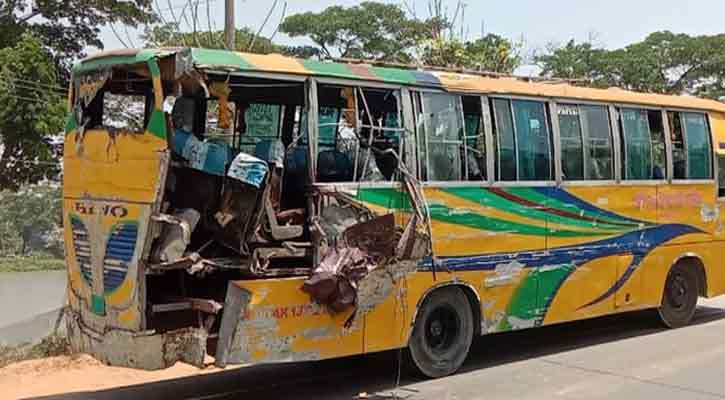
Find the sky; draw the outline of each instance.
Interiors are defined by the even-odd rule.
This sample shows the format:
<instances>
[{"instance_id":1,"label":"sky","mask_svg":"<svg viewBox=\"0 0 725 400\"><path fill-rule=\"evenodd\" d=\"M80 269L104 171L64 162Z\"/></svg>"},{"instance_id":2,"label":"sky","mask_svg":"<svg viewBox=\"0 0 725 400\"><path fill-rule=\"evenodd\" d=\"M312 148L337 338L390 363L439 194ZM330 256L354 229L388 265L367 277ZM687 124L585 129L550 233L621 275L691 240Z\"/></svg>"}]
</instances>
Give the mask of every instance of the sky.
<instances>
[{"instance_id":1,"label":"sky","mask_svg":"<svg viewBox=\"0 0 725 400\"><path fill-rule=\"evenodd\" d=\"M493 1L489 0L463 0L466 5L465 21L471 40L480 37L482 22L486 33L496 33L514 40L523 39L526 54L544 50L549 43L562 44L573 38L581 42L593 36L595 43L608 48L617 48L644 39L648 33L660 30L668 30L695 35L720 33L725 31L725 0L621 0L596 1L592 0L550 0L546 1L524 0ZM247 26L258 29L268 12L273 0L235 0L236 27ZM320 11L332 5L352 6L361 2L349 0L287 0L287 15L309 11ZM224 0L201 0L201 19L206 22L206 1L209 1L211 18L217 29L222 29L224 20ZM268 36L272 34L280 19L284 0L279 0L279 4L262 34ZM102 39L107 49L123 47L107 27L103 30ZM162 9L169 9L169 1L176 14L180 12L186 0L157 0ZM292 39L282 34L276 34L275 42L294 45L310 43L298 38ZM406 0L414 6L420 16L427 16L426 0ZM137 36L139 31L131 30L129 35L134 46L141 47L143 42ZM457 0L445 0L453 13ZM117 31L127 43L127 34L120 26ZM403 0L381 0L386 3L403 4ZM164 15L169 16L171 11L165 10Z\"/></svg>"}]
</instances>

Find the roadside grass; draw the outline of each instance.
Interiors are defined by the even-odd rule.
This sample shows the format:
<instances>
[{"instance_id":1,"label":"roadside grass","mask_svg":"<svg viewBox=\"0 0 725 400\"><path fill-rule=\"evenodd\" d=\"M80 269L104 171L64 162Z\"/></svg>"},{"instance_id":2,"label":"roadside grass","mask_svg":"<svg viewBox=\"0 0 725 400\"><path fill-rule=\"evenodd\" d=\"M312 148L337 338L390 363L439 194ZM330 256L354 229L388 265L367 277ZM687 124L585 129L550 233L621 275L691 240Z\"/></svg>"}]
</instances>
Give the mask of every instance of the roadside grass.
<instances>
[{"instance_id":1,"label":"roadside grass","mask_svg":"<svg viewBox=\"0 0 725 400\"><path fill-rule=\"evenodd\" d=\"M52 334L42 339L39 343L32 345L23 345L15 347L0 346L0 368L16 362L65 355L71 355L72 353L69 342L65 336L58 334Z\"/></svg>"},{"instance_id":2,"label":"roadside grass","mask_svg":"<svg viewBox=\"0 0 725 400\"><path fill-rule=\"evenodd\" d=\"M0 256L0 273L5 272L25 272L36 271L59 270L65 269L65 261L62 259L54 258L46 256L30 256L26 257L10 256Z\"/></svg>"}]
</instances>

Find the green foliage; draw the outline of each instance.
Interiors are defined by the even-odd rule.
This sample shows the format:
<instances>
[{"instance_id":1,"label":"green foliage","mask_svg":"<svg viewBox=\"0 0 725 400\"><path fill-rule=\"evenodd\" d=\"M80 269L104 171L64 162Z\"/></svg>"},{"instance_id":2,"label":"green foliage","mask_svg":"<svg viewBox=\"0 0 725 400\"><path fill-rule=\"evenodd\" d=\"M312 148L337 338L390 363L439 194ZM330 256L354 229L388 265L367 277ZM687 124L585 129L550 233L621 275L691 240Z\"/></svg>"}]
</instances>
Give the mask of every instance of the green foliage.
<instances>
[{"instance_id":1,"label":"green foliage","mask_svg":"<svg viewBox=\"0 0 725 400\"><path fill-rule=\"evenodd\" d=\"M537 57L537 61L542 67L542 75L549 77L560 77L574 79L584 79L599 87L615 86L633 90L657 93L676 94L687 93L716 98L725 94L725 35L701 36L692 36L664 31L650 34L644 41L632 44L621 49L609 50L597 48L590 43L578 43L571 41L564 46L552 48L545 54Z\"/></svg>"},{"instance_id":2,"label":"green foliage","mask_svg":"<svg viewBox=\"0 0 725 400\"><path fill-rule=\"evenodd\" d=\"M523 62L520 53L523 43L518 43L494 34L489 34L481 38L473 41L463 42L456 38L446 38L445 34L425 42L422 46L422 63L428 65L448 67L460 67L485 71L505 73L511 73Z\"/></svg>"},{"instance_id":3,"label":"green foliage","mask_svg":"<svg viewBox=\"0 0 725 400\"><path fill-rule=\"evenodd\" d=\"M0 273L9 272L29 272L38 271L61 270L65 270L65 261L60 258L45 256L29 256L25 257L11 256L4 257L0 256Z\"/></svg>"},{"instance_id":4,"label":"green foliage","mask_svg":"<svg viewBox=\"0 0 725 400\"><path fill-rule=\"evenodd\" d=\"M65 108L64 95L54 88L56 83L56 72L49 53L43 47L39 39L29 33L23 33L14 46L0 49L0 105L0 154L0 190L9 189L14 190L27 183L34 183L47 178L54 178L59 171L58 158L51 144L53 136L58 137L63 127Z\"/></svg>"},{"instance_id":5,"label":"green foliage","mask_svg":"<svg viewBox=\"0 0 725 400\"><path fill-rule=\"evenodd\" d=\"M292 15L286 18L280 27L280 31L292 37L309 37L319 48L322 55L328 57L362 58L388 61L407 62L412 61L412 50L420 42L431 35L430 21L420 21L408 17L400 6L367 1L353 7L331 6L319 13L309 12Z\"/></svg>"},{"instance_id":6,"label":"green foliage","mask_svg":"<svg viewBox=\"0 0 725 400\"><path fill-rule=\"evenodd\" d=\"M62 232L61 228L62 216L61 191L58 185L40 184L32 186L26 186L17 191L0 191L0 217L0 255L17 255L24 256L30 253L49 255L61 258L63 254Z\"/></svg>"},{"instance_id":7,"label":"green foliage","mask_svg":"<svg viewBox=\"0 0 725 400\"><path fill-rule=\"evenodd\" d=\"M31 2L24 0L6 0L0 3L0 33L0 48L14 46L24 32L34 33L40 39L44 46L52 51L58 64L65 70L69 67L68 63L84 53L84 49L90 46L104 48L99 36L101 26L111 23L119 23L133 26L151 21L154 17L151 13L151 0L114 1L104 0L66 0L62 1L40 0Z\"/></svg>"},{"instance_id":8,"label":"green foliage","mask_svg":"<svg viewBox=\"0 0 725 400\"><path fill-rule=\"evenodd\" d=\"M145 42L145 47L167 47L182 46L223 49L225 48L224 37L224 31L200 32L182 32L177 24L171 23L152 25L146 28L142 38ZM255 53L266 54L277 52L284 52L286 48L274 44L270 39L263 37L255 37L256 32L246 27L241 29L236 29L235 44L235 50Z\"/></svg>"}]
</instances>

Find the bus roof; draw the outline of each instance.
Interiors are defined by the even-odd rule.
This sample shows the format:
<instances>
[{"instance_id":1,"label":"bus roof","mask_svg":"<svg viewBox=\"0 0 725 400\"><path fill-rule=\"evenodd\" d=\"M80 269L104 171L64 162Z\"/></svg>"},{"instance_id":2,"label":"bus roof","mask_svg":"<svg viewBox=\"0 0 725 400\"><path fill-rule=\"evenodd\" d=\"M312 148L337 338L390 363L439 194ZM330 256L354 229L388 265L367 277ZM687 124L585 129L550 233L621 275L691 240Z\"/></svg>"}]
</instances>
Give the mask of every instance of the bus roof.
<instances>
[{"instance_id":1,"label":"bus roof","mask_svg":"<svg viewBox=\"0 0 725 400\"><path fill-rule=\"evenodd\" d=\"M118 65L146 62L152 58L164 58L178 54L189 55L194 67L201 70L227 72L252 72L336 78L393 84L407 86L438 88L449 91L481 94L525 96L600 102L643 105L648 106L706 110L725 113L725 103L691 96L679 96L634 92L617 88L599 89L577 86L560 81L540 82L510 76L486 76L477 74L406 68L397 68L359 63L333 62L294 58L277 54L264 55L213 49L189 48L162 48L158 49L124 49L97 53L83 60L73 68L74 75Z\"/></svg>"}]
</instances>

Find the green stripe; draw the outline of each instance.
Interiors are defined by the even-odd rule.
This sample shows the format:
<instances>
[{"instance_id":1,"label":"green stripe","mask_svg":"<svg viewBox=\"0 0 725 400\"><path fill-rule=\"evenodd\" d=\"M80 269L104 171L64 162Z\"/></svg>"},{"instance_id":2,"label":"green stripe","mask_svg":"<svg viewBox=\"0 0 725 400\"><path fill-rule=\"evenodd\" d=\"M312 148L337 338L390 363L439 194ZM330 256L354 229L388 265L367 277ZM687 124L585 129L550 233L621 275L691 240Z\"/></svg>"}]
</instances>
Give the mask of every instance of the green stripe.
<instances>
[{"instance_id":1,"label":"green stripe","mask_svg":"<svg viewBox=\"0 0 725 400\"><path fill-rule=\"evenodd\" d=\"M512 187L503 189L510 193L523 198L529 201L537 203L544 207L553 208L562 211L581 215L600 220L604 223L611 223L620 224L633 227L638 227L637 223L624 219L613 219L599 212L591 212L587 210L583 210L572 204L566 203L554 198L550 198L535 190L530 188L525 188Z\"/></svg>"},{"instance_id":2,"label":"green stripe","mask_svg":"<svg viewBox=\"0 0 725 400\"><path fill-rule=\"evenodd\" d=\"M302 65L309 71L317 74L352 79L360 79L357 75L352 73L345 64L316 61L316 60L307 59L301 61Z\"/></svg>"},{"instance_id":3,"label":"green stripe","mask_svg":"<svg viewBox=\"0 0 725 400\"><path fill-rule=\"evenodd\" d=\"M151 59L157 56L165 53L164 51L152 49L144 49L133 55L113 55L100 58L94 59L76 64L73 69L73 75L76 76L78 74L90 71L97 70L116 65L122 65L140 63L146 62ZM174 52L165 52L168 53L170 54Z\"/></svg>"},{"instance_id":4,"label":"green stripe","mask_svg":"<svg viewBox=\"0 0 725 400\"><path fill-rule=\"evenodd\" d=\"M562 237L578 237L605 236L610 233L588 232L569 230L559 230L502 220L471 212L462 213L441 204L428 204L432 219L444 222L481 230L497 232L510 232L523 235ZM400 210L410 212L412 208L409 202L409 198L396 189L361 189L357 197L361 201L394 210Z\"/></svg>"},{"instance_id":5,"label":"green stripe","mask_svg":"<svg viewBox=\"0 0 725 400\"><path fill-rule=\"evenodd\" d=\"M209 49L193 48L191 51L193 60L195 65L246 70L254 69L253 65L243 58L242 54L223 50Z\"/></svg>"},{"instance_id":6,"label":"green stripe","mask_svg":"<svg viewBox=\"0 0 725 400\"><path fill-rule=\"evenodd\" d=\"M154 58L147 60L147 64L151 73L152 77L160 77L161 74L157 60Z\"/></svg>"},{"instance_id":7,"label":"green stripe","mask_svg":"<svg viewBox=\"0 0 725 400\"><path fill-rule=\"evenodd\" d=\"M403 84L408 84L413 85L417 83L417 79L413 72L407 70L387 68L377 67L370 67L370 72L381 79L385 81Z\"/></svg>"},{"instance_id":8,"label":"green stripe","mask_svg":"<svg viewBox=\"0 0 725 400\"><path fill-rule=\"evenodd\" d=\"M547 222L602 231L612 230L618 232L622 231L624 227L613 225L596 223L589 221L580 220L562 216L525 206L501 197L485 189L479 188L452 188L441 190L455 196L478 204L484 206L490 206L496 209L524 217L542 220Z\"/></svg>"},{"instance_id":9,"label":"green stripe","mask_svg":"<svg viewBox=\"0 0 725 400\"><path fill-rule=\"evenodd\" d=\"M69 112L66 117L65 132L66 136L67 135L77 129L77 122L75 116L73 112Z\"/></svg>"},{"instance_id":10,"label":"green stripe","mask_svg":"<svg viewBox=\"0 0 725 400\"><path fill-rule=\"evenodd\" d=\"M150 117L148 125L146 130L153 135L161 139L166 139L167 135L166 128L166 120L163 111L154 108Z\"/></svg>"},{"instance_id":11,"label":"green stripe","mask_svg":"<svg viewBox=\"0 0 725 400\"><path fill-rule=\"evenodd\" d=\"M360 201L365 203L369 203L392 210L399 210L408 211L412 209L408 196L404 196L402 192L396 189L362 189L359 190L356 198Z\"/></svg>"}]
</instances>

